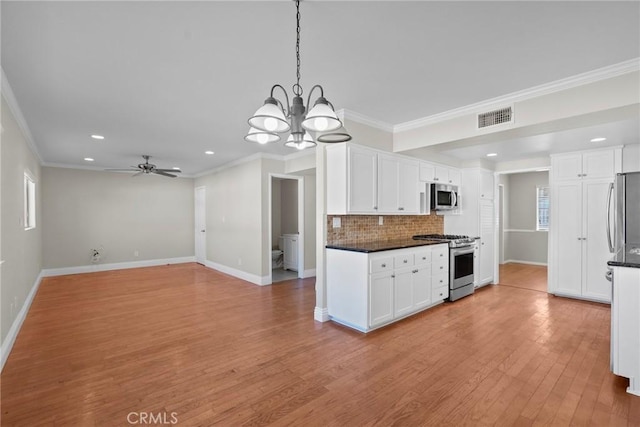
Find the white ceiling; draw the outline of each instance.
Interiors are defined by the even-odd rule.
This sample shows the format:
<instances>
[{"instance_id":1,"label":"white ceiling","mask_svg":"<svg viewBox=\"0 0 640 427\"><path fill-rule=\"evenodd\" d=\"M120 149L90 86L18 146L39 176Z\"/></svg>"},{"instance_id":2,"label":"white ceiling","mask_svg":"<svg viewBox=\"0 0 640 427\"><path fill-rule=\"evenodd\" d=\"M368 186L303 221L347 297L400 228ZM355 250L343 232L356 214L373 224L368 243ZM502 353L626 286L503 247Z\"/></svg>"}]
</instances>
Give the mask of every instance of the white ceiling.
<instances>
[{"instance_id":1,"label":"white ceiling","mask_svg":"<svg viewBox=\"0 0 640 427\"><path fill-rule=\"evenodd\" d=\"M244 141L248 118L263 102L275 82L289 89L295 80L295 7L292 1L226 2L100 2L96 1L46 2L1 1L1 64L45 163L86 166L83 157L95 157L95 168L122 167L138 163L142 154L151 154L159 167L181 166L187 174L196 174L256 152L287 154L293 151L278 144L260 148ZM302 6L302 86L307 92L314 83L323 84L327 98L339 109L347 109L395 125L589 71L640 56L640 2L491 2L303 1ZM516 155L550 150L548 137L530 137L510 146ZM484 156L484 150L467 148L446 154L462 159ZM613 131L638 133L637 122ZM96 132L107 137L99 143L88 137ZM204 150L215 150L215 156L205 156Z\"/></svg>"}]
</instances>

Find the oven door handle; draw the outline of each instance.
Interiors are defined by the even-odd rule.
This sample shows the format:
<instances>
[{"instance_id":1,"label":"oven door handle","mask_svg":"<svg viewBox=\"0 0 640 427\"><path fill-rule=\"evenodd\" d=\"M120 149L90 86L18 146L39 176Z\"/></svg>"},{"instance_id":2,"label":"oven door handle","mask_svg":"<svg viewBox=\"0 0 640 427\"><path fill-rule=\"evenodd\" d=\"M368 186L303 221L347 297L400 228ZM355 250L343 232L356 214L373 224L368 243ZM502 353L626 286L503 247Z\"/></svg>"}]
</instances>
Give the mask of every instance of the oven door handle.
<instances>
[{"instance_id":1,"label":"oven door handle","mask_svg":"<svg viewBox=\"0 0 640 427\"><path fill-rule=\"evenodd\" d=\"M470 254L474 253L474 249L473 246L466 246L462 247L456 248L451 248L450 250L452 256L468 254Z\"/></svg>"}]
</instances>

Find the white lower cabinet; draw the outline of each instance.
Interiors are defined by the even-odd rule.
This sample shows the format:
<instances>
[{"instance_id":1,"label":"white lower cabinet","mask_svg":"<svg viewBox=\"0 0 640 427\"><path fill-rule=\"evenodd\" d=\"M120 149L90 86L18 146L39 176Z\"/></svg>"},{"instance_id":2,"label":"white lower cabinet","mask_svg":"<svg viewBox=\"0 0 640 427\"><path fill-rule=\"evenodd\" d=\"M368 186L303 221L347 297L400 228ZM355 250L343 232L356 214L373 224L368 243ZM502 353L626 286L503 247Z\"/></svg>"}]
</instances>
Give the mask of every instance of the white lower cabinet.
<instances>
[{"instance_id":1,"label":"white lower cabinet","mask_svg":"<svg viewBox=\"0 0 640 427\"><path fill-rule=\"evenodd\" d=\"M366 253L335 249L327 249L327 302L330 318L339 323L366 332L440 303L449 296L448 267L448 246L444 244L435 245L370 253Z\"/></svg>"}]
</instances>

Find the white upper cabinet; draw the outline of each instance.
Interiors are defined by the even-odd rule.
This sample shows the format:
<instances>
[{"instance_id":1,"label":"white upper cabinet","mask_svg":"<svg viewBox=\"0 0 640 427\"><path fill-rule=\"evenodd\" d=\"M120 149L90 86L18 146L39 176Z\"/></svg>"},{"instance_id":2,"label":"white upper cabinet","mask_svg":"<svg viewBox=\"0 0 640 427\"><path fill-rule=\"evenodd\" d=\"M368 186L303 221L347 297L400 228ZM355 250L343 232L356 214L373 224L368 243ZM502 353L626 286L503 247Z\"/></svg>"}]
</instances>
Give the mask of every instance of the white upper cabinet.
<instances>
[{"instance_id":1,"label":"white upper cabinet","mask_svg":"<svg viewBox=\"0 0 640 427\"><path fill-rule=\"evenodd\" d=\"M413 161L401 159L399 162L399 175L398 198L398 207L400 212L407 214L418 214L420 211L420 196L418 187L419 169L417 161Z\"/></svg>"},{"instance_id":2,"label":"white upper cabinet","mask_svg":"<svg viewBox=\"0 0 640 427\"><path fill-rule=\"evenodd\" d=\"M461 182L461 171L458 169L426 162L420 162L419 180L423 182L431 182L445 184L455 185L459 186Z\"/></svg>"},{"instance_id":3,"label":"white upper cabinet","mask_svg":"<svg viewBox=\"0 0 640 427\"><path fill-rule=\"evenodd\" d=\"M376 213L377 209L377 203L376 199L377 195L376 181L377 173L377 155L375 152L353 146L348 147L348 168L349 170L347 188L348 198L348 211L352 213Z\"/></svg>"},{"instance_id":4,"label":"white upper cabinet","mask_svg":"<svg viewBox=\"0 0 640 427\"><path fill-rule=\"evenodd\" d=\"M327 213L331 215L354 214L420 214L419 161L353 144L341 144L337 146L327 147Z\"/></svg>"},{"instance_id":5,"label":"white upper cabinet","mask_svg":"<svg viewBox=\"0 0 640 427\"><path fill-rule=\"evenodd\" d=\"M614 149L607 149L605 150L598 150L556 155L553 156L553 170L554 182L568 181L573 180L586 179L613 178L617 170L619 170L621 165L621 151Z\"/></svg>"},{"instance_id":6,"label":"white upper cabinet","mask_svg":"<svg viewBox=\"0 0 640 427\"><path fill-rule=\"evenodd\" d=\"M418 162L406 160L392 155L378 154L378 197L377 212L383 214L419 214L418 168Z\"/></svg>"}]
</instances>

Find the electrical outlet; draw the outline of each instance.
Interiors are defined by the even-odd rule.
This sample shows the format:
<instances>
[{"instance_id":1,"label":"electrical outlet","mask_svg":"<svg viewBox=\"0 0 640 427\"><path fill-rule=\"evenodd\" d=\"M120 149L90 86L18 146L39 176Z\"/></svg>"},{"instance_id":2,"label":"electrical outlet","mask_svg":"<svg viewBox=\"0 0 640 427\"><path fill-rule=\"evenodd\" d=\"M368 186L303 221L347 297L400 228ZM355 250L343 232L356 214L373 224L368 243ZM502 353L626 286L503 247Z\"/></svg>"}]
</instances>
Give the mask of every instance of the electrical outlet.
<instances>
[{"instance_id":1,"label":"electrical outlet","mask_svg":"<svg viewBox=\"0 0 640 427\"><path fill-rule=\"evenodd\" d=\"M134 257L138 257L139 256L139 252L140 251L136 250L134 252Z\"/></svg>"},{"instance_id":2,"label":"electrical outlet","mask_svg":"<svg viewBox=\"0 0 640 427\"><path fill-rule=\"evenodd\" d=\"M340 228L341 226L341 218L339 217L334 217L332 221L332 224L333 228Z\"/></svg>"},{"instance_id":3,"label":"electrical outlet","mask_svg":"<svg viewBox=\"0 0 640 427\"><path fill-rule=\"evenodd\" d=\"M242 259L240 258L238 258L238 265L241 266L242 264Z\"/></svg>"},{"instance_id":4,"label":"electrical outlet","mask_svg":"<svg viewBox=\"0 0 640 427\"><path fill-rule=\"evenodd\" d=\"M379 225L383 225L384 222L383 217L384 216L379 216Z\"/></svg>"}]
</instances>

